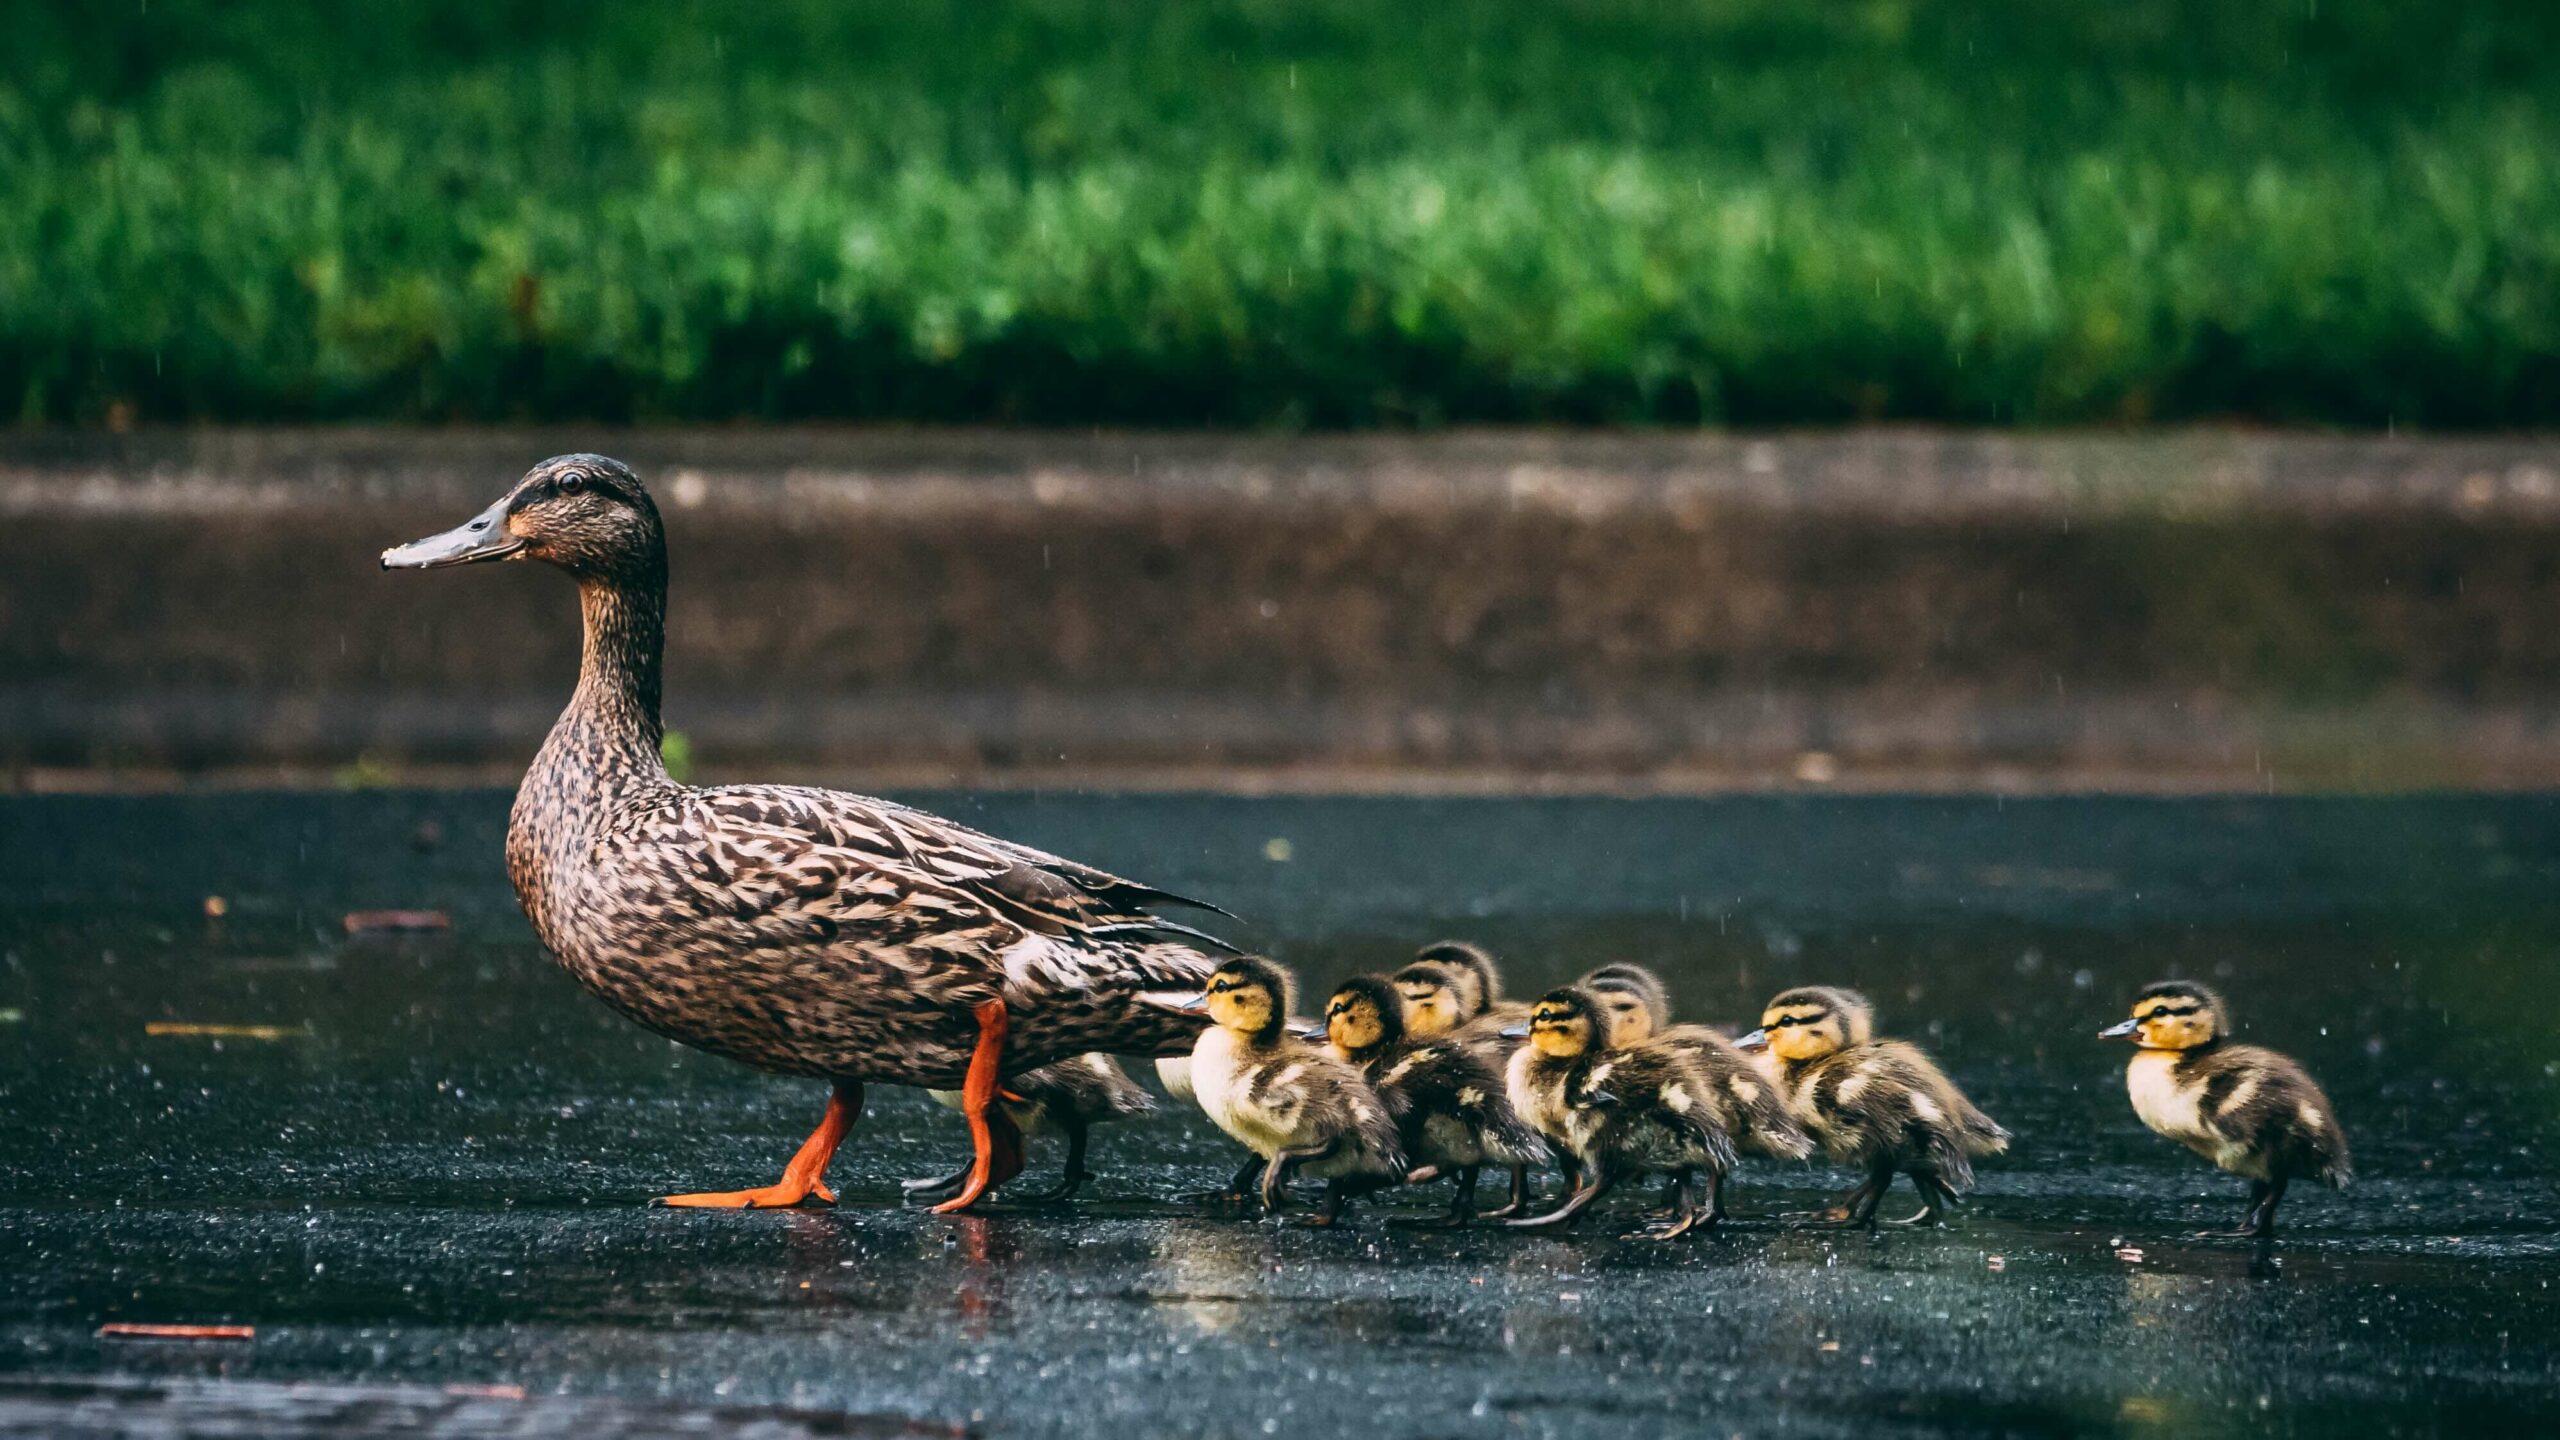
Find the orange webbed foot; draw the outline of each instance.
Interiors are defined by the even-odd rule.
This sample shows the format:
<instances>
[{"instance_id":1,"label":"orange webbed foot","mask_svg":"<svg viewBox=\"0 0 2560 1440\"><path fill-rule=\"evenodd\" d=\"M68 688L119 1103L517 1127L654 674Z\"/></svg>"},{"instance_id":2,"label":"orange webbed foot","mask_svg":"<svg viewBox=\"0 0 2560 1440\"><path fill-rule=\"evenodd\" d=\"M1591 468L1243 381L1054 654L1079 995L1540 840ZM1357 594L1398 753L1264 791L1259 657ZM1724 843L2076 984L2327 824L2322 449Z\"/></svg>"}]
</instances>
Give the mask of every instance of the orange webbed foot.
<instances>
[{"instance_id":1,"label":"orange webbed foot","mask_svg":"<svg viewBox=\"0 0 2560 1440\"><path fill-rule=\"evenodd\" d=\"M820 1181L801 1185L787 1181L770 1186L726 1192L700 1192L660 1197L655 1203L661 1207L733 1209L792 1208L813 1199L828 1205L836 1203L835 1193Z\"/></svg>"}]
</instances>

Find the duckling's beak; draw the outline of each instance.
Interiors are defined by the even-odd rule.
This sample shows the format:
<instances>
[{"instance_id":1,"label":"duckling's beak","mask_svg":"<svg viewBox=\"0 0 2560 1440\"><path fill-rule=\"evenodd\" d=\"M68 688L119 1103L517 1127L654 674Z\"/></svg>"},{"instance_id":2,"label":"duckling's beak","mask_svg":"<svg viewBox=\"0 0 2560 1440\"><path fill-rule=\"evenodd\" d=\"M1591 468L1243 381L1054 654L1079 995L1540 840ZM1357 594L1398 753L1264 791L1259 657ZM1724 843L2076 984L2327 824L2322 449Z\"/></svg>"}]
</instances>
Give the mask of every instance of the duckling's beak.
<instances>
[{"instance_id":1,"label":"duckling's beak","mask_svg":"<svg viewBox=\"0 0 2560 1440\"><path fill-rule=\"evenodd\" d=\"M2104 1039L2126 1038L2135 1034L2138 1027L2138 1021L2130 1019L2097 1032L2097 1038Z\"/></svg>"},{"instance_id":2,"label":"duckling's beak","mask_svg":"<svg viewBox=\"0 0 2560 1440\"><path fill-rule=\"evenodd\" d=\"M505 558L523 549L525 542L509 532L506 521L507 500L504 496L479 515L452 530L385 550L381 556L382 568L429 569Z\"/></svg>"},{"instance_id":3,"label":"duckling's beak","mask_svg":"<svg viewBox=\"0 0 2560 1440\"><path fill-rule=\"evenodd\" d=\"M1139 997L1141 1003L1158 1010L1181 1015L1199 1015L1207 1013L1207 996L1204 992L1186 997L1169 997L1158 995L1143 995Z\"/></svg>"},{"instance_id":4,"label":"duckling's beak","mask_svg":"<svg viewBox=\"0 0 2560 1440\"><path fill-rule=\"evenodd\" d=\"M1288 1026L1290 1032L1299 1039L1311 1041L1324 1041L1329 1039L1329 1031L1325 1025L1319 1023L1304 1021L1293 1021Z\"/></svg>"},{"instance_id":5,"label":"duckling's beak","mask_svg":"<svg viewBox=\"0 0 2560 1440\"><path fill-rule=\"evenodd\" d=\"M1509 1040L1518 1040L1527 1038L1531 1032L1531 1027L1526 1024L1515 1024L1504 1027L1497 1032L1500 1037Z\"/></svg>"},{"instance_id":6,"label":"duckling's beak","mask_svg":"<svg viewBox=\"0 0 2560 1440\"><path fill-rule=\"evenodd\" d=\"M1736 1048L1742 1051L1756 1053L1768 1050L1768 1037L1765 1028L1756 1028L1750 1032L1738 1038L1733 1042Z\"/></svg>"}]
</instances>

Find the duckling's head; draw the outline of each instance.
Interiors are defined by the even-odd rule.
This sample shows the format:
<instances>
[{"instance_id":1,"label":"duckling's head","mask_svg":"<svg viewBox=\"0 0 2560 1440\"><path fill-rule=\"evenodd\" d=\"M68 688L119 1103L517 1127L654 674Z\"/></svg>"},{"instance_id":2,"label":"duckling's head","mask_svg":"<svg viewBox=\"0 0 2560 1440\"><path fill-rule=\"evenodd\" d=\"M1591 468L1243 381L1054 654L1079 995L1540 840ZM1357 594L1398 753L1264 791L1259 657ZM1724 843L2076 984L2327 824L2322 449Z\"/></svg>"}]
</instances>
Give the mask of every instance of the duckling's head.
<instances>
[{"instance_id":1,"label":"duckling's head","mask_svg":"<svg viewBox=\"0 0 2560 1440\"><path fill-rule=\"evenodd\" d=\"M1612 1046L1636 1043L1668 1027L1670 1023L1668 988L1657 974L1647 967L1630 962L1616 962L1591 970L1577 983L1595 992L1613 1020Z\"/></svg>"},{"instance_id":2,"label":"duckling's head","mask_svg":"<svg viewBox=\"0 0 2560 1440\"><path fill-rule=\"evenodd\" d=\"M1650 997L1634 983L1621 976L1587 977L1579 984L1597 1003L1604 1023L1605 1043L1609 1048L1621 1048L1640 1043L1652 1037L1659 1030L1655 1009Z\"/></svg>"},{"instance_id":3,"label":"duckling's head","mask_svg":"<svg viewBox=\"0 0 2560 1440\"><path fill-rule=\"evenodd\" d=\"M666 562L663 526L653 502L636 475L621 462L599 455L570 453L537 464L484 512L455 529L382 552L383 568L437 568L484 561L528 559L548 562L583 580L663 582Z\"/></svg>"},{"instance_id":4,"label":"duckling's head","mask_svg":"<svg viewBox=\"0 0 2560 1440\"><path fill-rule=\"evenodd\" d=\"M1281 1032L1291 1008L1293 982L1287 970L1262 957L1246 956L1229 960L1211 975L1205 989L1206 1008L1212 1021L1220 1027L1249 1036L1274 1038Z\"/></svg>"},{"instance_id":5,"label":"duckling's head","mask_svg":"<svg viewBox=\"0 0 2560 1440\"><path fill-rule=\"evenodd\" d=\"M1334 1047L1347 1056L1360 1057L1399 1040L1404 1033L1403 1002L1394 985L1382 976L1361 974L1344 981L1330 997L1324 1016L1327 1037Z\"/></svg>"},{"instance_id":6,"label":"duckling's head","mask_svg":"<svg viewBox=\"0 0 2560 1440\"><path fill-rule=\"evenodd\" d=\"M2178 1051L2201 1047L2219 1040L2228 1030L2227 1012L2219 995L2208 987L2191 981L2166 981L2147 986L2135 997L2130 1018L2099 1033L2101 1038L2132 1038L2143 1049Z\"/></svg>"},{"instance_id":7,"label":"duckling's head","mask_svg":"<svg viewBox=\"0 0 2560 1440\"><path fill-rule=\"evenodd\" d=\"M1552 1058L1572 1060L1606 1044L1604 1029L1607 1022L1600 1003L1589 990L1569 985L1547 992L1534 1003L1530 1014L1528 1041L1537 1051Z\"/></svg>"},{"instance_id":8,"label":"duckling's head","mask_svg":"<svg viewBox=\"0 0 2560 1440\"><path fill-rule=\"evenodd\" d=\"M1438 964L1452 972L1469 991L1468 1003L1471 1013L1481 1013L1502 998L1502 979L1497 961L1490 951L1474 943L1460 940L1442 940L1426 946L1416 952L1416 962Z\"/></svg>"},{"instance_id":9,"label":"duckling's head","mask_svg":"<svg viewBox=\"0 0 2560 1440\"><path fill-rule=\"evenodd\" d=\"M1872 1006L1857 992L1830 987L1801 987L1778 994L1765 1008L1760 1028L1737 1043L1745 1050L1766 1049L1781 1059L1796 1064L1819 1059L1848 1046L1864 1044L1872 1039L1873 1019Z\"/></svg>"},{"instance_id":10,"label":"duckling's head","mask_svg":"<svg viewBox=\"0 0 2560 1440\"><path fill-rule=\"evenodd\" d=\"M1472 1003L1471 987L1457 972L1438 962L1421 961L1406 966L1395 975L1392 982L1404 1005L1403 1021L1406 1033L1418 1038L1427 1038L1451 1031L1480 1013L1481 1006Z\"/></svg>"}]
</instances>

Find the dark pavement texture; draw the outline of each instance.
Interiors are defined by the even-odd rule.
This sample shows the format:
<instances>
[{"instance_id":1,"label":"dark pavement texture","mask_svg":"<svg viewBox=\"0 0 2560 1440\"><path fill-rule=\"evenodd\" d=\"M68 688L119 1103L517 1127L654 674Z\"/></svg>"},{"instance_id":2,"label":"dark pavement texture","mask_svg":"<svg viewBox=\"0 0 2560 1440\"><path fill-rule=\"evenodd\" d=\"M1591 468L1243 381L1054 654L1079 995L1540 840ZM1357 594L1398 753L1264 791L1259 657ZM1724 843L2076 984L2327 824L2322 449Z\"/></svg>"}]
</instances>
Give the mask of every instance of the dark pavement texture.
<instances>
[{"instance_id":1,"label":"dark pavement texture","mask_svg":"<svg viewBox=\"0 0 2560 1440\"><path fill-rule=\"evenodd\" d=\"M977 824L1230 905L1237 933L1322 981L1456 932L1501 948L1522 991L1617 957L1664 966L1689 1018L1738 1021L1787 983L1859 984L2020 1137L1956 1226L1937 1234L1827 1235L1774 1224L1846 1177L1759 1162L1739 1179L1730 1230L1673 1247L1623 1239L1638 1201L1564 1236L1409 1233L1381 1222L1438 1194L1364 1208L1340 1234L1193 1212L1170 1198L1223 1177L1234 1154L1195 1114L1097 1133L1098 1179L1080 1204L942 1220L898 1208L897 1179L944 1169L963 1143L956 1120L906 1091L880 1090L838 1169L841 1209L719 1215L645 1209L654 1193L766 1181L817 1114L819 1091L681 1052L605 1013L534 948L497 868L503 794L0 798L0 1387L0 1434L282 1435L1469 1434L2413 1433L2542 1427L2560 1405L2560 1225L2552 1215L2560 1046L2550 1001L2560 920L2560 804L2546 799L1933 801L1870 799L1396 801L942 794L911 797ZM2122 1051L2091 1039L2142 982L2177 972L2221 983L2254 1038L2298 1054L2330 1088L2355 1142L2361 1182L2343 1195L2298 1190L2273 1249L2182 1237L2237 1218L2243 1187L2139 1128L2122 1094ZM421 905L451 912L450 934L347 939L344 911ZM248 1343L100 1340L106 1321L252 1323ZM146 1034L150 1021L286 1027L283 1039Z\"/></svg>"}]
</instances>

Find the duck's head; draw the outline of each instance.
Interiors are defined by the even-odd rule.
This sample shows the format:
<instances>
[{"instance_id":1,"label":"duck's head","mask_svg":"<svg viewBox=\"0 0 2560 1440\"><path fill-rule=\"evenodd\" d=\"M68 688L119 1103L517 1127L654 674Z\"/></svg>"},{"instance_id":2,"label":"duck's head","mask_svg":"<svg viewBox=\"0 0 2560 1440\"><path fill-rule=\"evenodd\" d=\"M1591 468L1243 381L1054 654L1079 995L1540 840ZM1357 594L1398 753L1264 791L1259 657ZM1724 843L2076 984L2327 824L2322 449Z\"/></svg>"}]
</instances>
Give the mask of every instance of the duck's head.
<instances>
[{"instance_id":1,"label":"duck's head","mask_svg":"<svg viewBox=\"0 0 2560 1440\"><path fill-rule=\"evenodd\" d=\"M1230 1031L1253 1036L1275 1036L1283 1029L1290 1009L1293 987L1291 976L1277 964L1259 957L1245 956L1228 961L1212 974L1204 990L1205 1007L1213 1023Z\"/></svg>"},{"instance_id":2,"label":"duck's head","mask_svg":"<svg viewBox=\"0 0 2560 1440\"><path fill-rule=\"evenodd\" d=\"M2178 1051L2201 1047L2217 1041L2228 1031L2227 1012L2219 995L2208 987L2191 981L2167 981L2146 986L2132 1003L2131 1018L2099 1032L2100 1038L2131 1038L2143 1049Z\"/></svg>"},{"instance_id":3,"label":"duck's head","mask_svg":"<svg viewBox=\"0 0 2560 1440\"><path fill-rule=\"evenodd\" d=\"M1577 982L1596 997L1609 1023L1609 1045L1619 1047L1643 1042L1669 1025L1667 988L1651 970L1639 965L1622 962L1597 968Z\"/></svg>"},{"instance_id":4,"label":"duck's head","mask_svg":"<svg viewBox=\"0 0 2560 1440\"><path fill-rule=\"evenodd\" d=\"M1377 975L1359 975L1344 981L1329 998L1324 1015L1326 1038L1344 1056L1357 1059L1398 1041L1404 1033L1402 998L1389 980Z\"/></svg>"},{"instance_id":5,"label":"duck's head","mask_svg":"<svg viewBox=\"0 0 2560 1440\"><path fill-rule=\"evenodd\" d=\"M1453 974L1469 992L1467 999L1470 1012L1480 1014L1502 998L1502 979L1498 963L1490 951L1471 942L1454 940L1437 941L1416 951L1415 962L1438 964Z\"/></svg>"},{"instance_id":6,"label":"duck's head","mask_svg":"<svg viewBox=\"0 0 2560 1440\"><path fill-rule=\"evenodd\" d=\"M1571 1061L1607 1044L1604 1029L1607 1022L1600 1003L1589 990L1569 985L1543 994L1532 1006L1527 1029L1527 1042L1543 1055Z\"/></svg>"},{"instance_id":7,"label":"duck's head","mask_svg":"<svg viewBox=\"0 0 2560 1440\"><path fill-rule=\"evenodd\" d=\"M550 563L581 579L643 581L665 575L664 533L657 510L637 476L623 463L600 455L571 453L538 463L485 511L449 531L383 551L383 568L431 569L485 561L528 559Z\"/></svg>"},{"instance_id":8,"label":"duck's head","mask_svg":"<svg viewBox=\"0 0 2560 1440\"><path fill-rule=\"evenodd\" d=\"M1482 1008L1472 1003L1471 986L1449 967L1437 962L1419 961L1402 968L1391 981L1404 1004L1403 1022L1407 1033L1420 1039L1444 1034L1473 1018Z\"/></svg>"},{"instance_id":9,"label":"duck's head","mask_svg":"<svg viewBox=\"0 0 2560 1440\"><path fill-rule=\"evenodd\" d=\"M1864 997L1853 991L1829 987L1801 987L1780 993L1765 1008L1759 1029L1737 1040L1738 1047L1747 1051L1764 1049L1781 1059L1795 1064L1819 1059L1848 1046L1867 1043L1872 1037L1874 1012Z\"/></svg>"}]
</instances>

